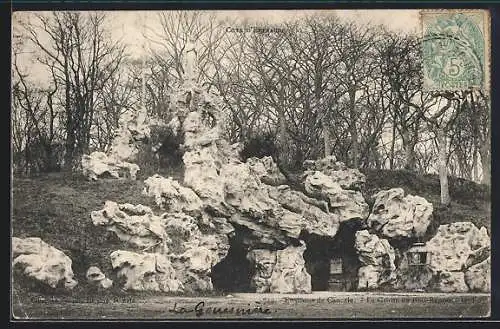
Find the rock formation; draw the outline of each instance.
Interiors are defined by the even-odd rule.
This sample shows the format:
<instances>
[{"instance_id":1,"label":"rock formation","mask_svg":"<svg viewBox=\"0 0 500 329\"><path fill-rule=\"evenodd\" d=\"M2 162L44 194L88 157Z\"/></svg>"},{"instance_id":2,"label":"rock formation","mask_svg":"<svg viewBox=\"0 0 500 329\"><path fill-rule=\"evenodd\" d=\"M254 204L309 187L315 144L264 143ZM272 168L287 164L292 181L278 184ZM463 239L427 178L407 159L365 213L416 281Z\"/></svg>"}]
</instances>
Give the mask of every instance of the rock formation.
<instances>
[{"instance_id":1,"label":"rock formation","mask_svg":"<svg viewBox=\"0 0 500 329\"><path fill-rule=\"evenodd\" d=\"M385 283L391 283L395 278L395 251L386 239L380 239L376 234L371 234L366 230L356 231L355 238L355 248L358 254L359 260L362 265L359 269L358 274L358 289L374 289Z\"/></svg>"},{"instance_id":2,"label":"rock formation","mask_svg":"<svg viewBox=\"0 0 500 329\"><path fill-rule=\"evenodd\" d=\"M427 249L432 253L430 268L436 273L438 281L435 288L444 292L458 292L472 290L490 291L490 271L484 269L489 268L489 260L488 262L490 241L486 228L478 229L472 222L456 222L451 224L441 225L438 229L436 235L429 240L426 244Z\"/></svg>"},{"instance_id":3,"label":"rock formation","mask_svg":"<svg viewBox=\"0 0 500 329\"><path fill-rule=\"evenodd\" d=\"M87 270L86 275L86 277L89 282L90 283L102 289L107 289L111 287L113 283L113 281L106 277L104 273L97 267L93 266L92 266Z\"/></svg>"},{"instance_id":4,"label":"rock formation","mask_svg":"<svg viewBox=\"0 0 500 329\"><path fill-rule=\"evenodd\" d=\"M367 220L367 226L377 232L377 234L385 238L394 239L405 239L423 237L432 218L433 205L421 197L410 195L404 196L404 190L401 188L392 188L394 189L380 191L373 196L375 200L372 210Z\"/></svg>"},{"instance_id":5,"label":"rock formation","mask_svg":"<svg viewBox=\"0 0 500 329\"><path fill-rule=\"evenodd\" d=\"M13 268L19 268L23 274L53 288L62 286L66 289L72 289L77 285L77 281L73 278L72 261L69 257L59 250L36 237L24 238L24 239L13 237L12 242Z\"/></svg>"},{"instance_id":6,"label":"rock formation","mask_svg":"<svg viewBox=\"0 0 500 329\"><path fill-rule=\"evenodd\" d=\"M127 112L124 116L110 148L107 153L96 151L82 157L81 163L84 176L91 180L96 180L100 178L111 178L122 179L122 178L135 180L137 173L140 169L138 165L134 163L140 150L148 139L150 134L149 124L144 121L144 113L139 113L135 116Z\"/></svg>"},{"instance_id":7,"label":"rock formation","mask_svg":"<svg viewBox=\"0 0 500 329\"><path fill-rule=\"evenodd\" d=\"M348 168L344 163L337 161L333 155L317 160L307 160L304 162L305 174L311 173L315 171L318 171L330 177L334 182L339 184L344 189L352 189L357 190L361 188L366 181L366 177L357 169Z\"/></svg>"},{"instance_id":8,"label":"rock formation","mask_svg":"<svg viewBox=\"0 0 500 329\"><path fill-rule=\"evenodd\" d=\"M272 293L311 293L311 278L305 267L303 256L306 246L303 244L297 247L291 246L281 250L273 251L262 249L255 249L249 252L247 258L254 264L256 271L252 279L251 284L255 291L259 293L271 292Z\"/></svg>"}]
</instances>

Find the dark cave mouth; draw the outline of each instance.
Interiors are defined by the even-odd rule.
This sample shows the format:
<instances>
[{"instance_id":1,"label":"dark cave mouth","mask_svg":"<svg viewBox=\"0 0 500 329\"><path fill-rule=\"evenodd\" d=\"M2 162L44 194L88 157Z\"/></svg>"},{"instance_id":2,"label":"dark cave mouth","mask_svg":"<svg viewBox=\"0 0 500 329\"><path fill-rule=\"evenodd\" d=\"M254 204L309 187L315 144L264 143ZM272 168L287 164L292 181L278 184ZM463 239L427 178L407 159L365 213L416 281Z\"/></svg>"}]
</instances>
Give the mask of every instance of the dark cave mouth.
<instances>
[{"instance_id":1,"label":"dark cave mouth","mask_svg":"<svg viewBox=\"0 0 500 329\"><path fill-rule=\"evenodd\" d=\"M357 221L349 221L341 224L335 238L328 238L302 232L300 238L306 242L307 247L304 253L305 266L307 271L311 276L312 291L354 291L357 283L357 273L360 265L356 251L354 247L355 234L361 227L361 223ZM251 263L247 258L248 249L241 234L237 234L229 239L230 247L226 257L212 268L211 279L215 290L223 292L253 292L251 281L255 271Z\"/></svg>"},{"instance_id":2,"label":"dark cave mouth","mask_svg":"<svg viewBox=\"0 0 500 329\"><path fill-rule=\"evenodd\" d=\"M303 232L300 237L306 242L307 247L304 253L305 267L308 272L311 276L312 291L352 291L356 285L357 281L357 273L360 265L354 245L356 231L361 228L361 222L355 220L341 223L338 232L334 238L323 237Z\"/></svg>"}]
</instances>

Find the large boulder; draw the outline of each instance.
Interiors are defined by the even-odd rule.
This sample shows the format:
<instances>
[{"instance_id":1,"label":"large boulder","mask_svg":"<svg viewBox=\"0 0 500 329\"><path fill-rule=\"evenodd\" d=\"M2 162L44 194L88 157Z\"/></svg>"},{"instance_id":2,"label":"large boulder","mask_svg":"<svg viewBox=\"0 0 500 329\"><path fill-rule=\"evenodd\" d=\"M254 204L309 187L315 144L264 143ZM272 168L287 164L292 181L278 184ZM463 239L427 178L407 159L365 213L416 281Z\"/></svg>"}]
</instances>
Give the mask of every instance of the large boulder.
<instances>
[{"instance_id":1,"label":"large boulder","mask_svg":"<svg viewBox=\"0 0 500 329\"><path fill-rule=\"evenodd\" d=\"M144 182L145 188L144 186L143 194L154 198L155 202L160 208L170 212L199 213L204 205L201 200L192 189L182 186L175 179L174 181L171 177L165 178L157 174L148 178Z\"/></svg>"},{"instance_id":2,"label":"large boulder","mask_svg":"<svg viewBox=\"0 0 500 329\"><path fill-rule=\"evenodd\" d=\"M336 182L331 176L328 176L319 171L314 171L309 173L305 176L304 185L306 193L312 197L329 202L328 203L328 212L338 215L340 222L356 219L364 220L368 216L369 208L361 193L357 191L347 190L343 189L340 184Z\"/></svg>"},{"instance_id":3,"label":"large boulder","mask_svg":"<svg viewBox=\"0 0 500 329\"><path fill-rule=\"evenodd\" d=\"M275 251L265 250L253 250L248 253L247 257L254 265L256 270L251 282L252 287L259 293L269 292L274 293L311 293L311 277L305 268L305 262L303 256L306 246L303 244L297 247L291 246L284 249Z\"/></svg>"},{"instance_id":4,"label":"large boulder","mask_svg":"<svg viewBox=\"0 0 500 329\"><path fill-rule=\"evenodd\" d=\"M471 291L484 292L491 292L491 259L489 256L487 259L468 268L464 275L465 282Z\"/></svg>"},{"instance_id":5,"label":"large boulder","mask_svg":"<svg viewBox=\"0 0 500 329\"><path fill-rule=\"evenodd\" d=\"M461 271L465 268L467 263L471 264L475 263L471 260L478 250L482 248L490 245L490 240L487 232L485 228L478 229L472 222L457 222L439 226L436 234L426 243L426 247L432 254L430 267L435 271Z\"/></svg>"},{"instance_id":6,"label":"large boulder","mask_svg":"<svg viewBox=\"0 0 500 329\"><path fill-rule=\"evenodd\" d=\"M53 288L62 286L66 289L72 289L77 285L77 281L73 278L74 276L72 268L72 260L61 251L43 241L37 237L22 238L12 237L13 269L20 268L23 274Z\"/></svg>"},{"instance_id":7,"label":"large boulder","mask_svg":"<svg viewBox=\"0 0 500 329\"><path fill-rule=\"evenodd\" d=\"M386 239L380 239L376 234L371 234L366 230L362 230L355 233L355 247L361 266L358 271L358 289L374 289L385 283L389 283L394 281L396 268L395 263L395 251Z\"/></svg>"},{"instance_id":8,"label":"large boulder","mask_svg":"<svg viewBox=\"0 0 500 329\"><path fill-rule=\"evenodd\" d=\"M290 213L295 214L295 217L288 216L284 216L280 222L280 228L285 229L295 226L299 233L304 230L311 234L315 234L321 236L334 237L339 229L340 223L339 215L327 212L328 206L326 202L314 199L307 196L301 192L293 190L287 185L281 185L277 187L268 187L270 197L275 200ZM289 217L293 220L286 226L286 219Z\"/></svg>"},{"instance_id":9,"label":"large boulder","mask_svg":"<svg viewBox=\"0 0 500 329\"><path fill-rule=\"evenodd\" d=\"M108 289L112 286L113 282L111 279L107 278L103 272L97 267L93 266L92 266L87 270L86 275L86 277L89 283L99 288L104 289Z\"/></svg>"},{"instance_id":10,"label":"large boulder","mask_svg":"<svg viewBox=\"0 0 500 329\"><path fill-rule=\"evenodd\" d=\"M445 292L460 292L474 289L482 291L489 288L490 275L486 268L488 267L487 260L490 254L490 240L485 227L478 229L472 222L456 222L451 224L441 225L438 229L436 235L426 243L426 248L432 253L430 267L436 274L437 280L436 289Z\"/></svg>"},{"instance_id":11,"label":"large boulder","mask_svg":"<svg viewBox=\"0 0 500 329\"><path fill-rule=\"evenodd\" d=\"M467 292L469 289L465 281L463 272L453 271L445 271L437 273L437 281L434 288L441 292L451 293L452 292Z\"/></svg>"},{"instance_id":12,"label":"large boulder","mask_svg":"<svg viewBox=\"0 0 500 329\"><path fill-rule=\"evenodd\" d=\"M124 281L123 290L147 290L152 291L175 292L183 291L182 283L177 279L176 272L173 268L168 257L162 254L154 253L139 253L121 250L117 250L110 254L112 266L117 272L117 278Z\"/></svg>"},{"instance_id":13,"label":"large boulder","mask_svg":"<svg viewBox=\"0 0 500 329\"><path fill-rule=\"evenodd\" d=\"M348 168L344 163L336 160L335 156L331 155L321 159L315 160L306 160L303 165L306 174L318 171L330 177L333 181L337 183L344 189L360 189L366 181L366 177L357 169Z\"/></svg>"},{"instance_id":14,"label":"large boulder","mask_svg":"<svg viewBox=\"0 0 500 329\"><path fill-rule=\"evenodd\" d=\"M139 166L133 163L123 161L114 157L109 156L102 152L93 152L88 155L83 155L81 162L82 166L83 175L90 180L96 180L100 178L130 179L135 180L137 173L140 169Z\"/></svg>"},{"instance_id":15,"label":"large boulder","mask_svg":"<svg viewBox=\"0 0 500 329\"><path fill-rule=\"evenodd\" d=\"M162 243L168 239L164 230L165 219L161 216L156 216L153 212L151 208L141 205L119 204L110 200L106 201L103 209L99 211L91 211L91 218L94 225L99 226L105 226L107 230L115 233L119 239L136 248L150 248L165 247Z\"/></svg>"},{"instance_id":16,"label":"large boulder","mask_svg":"<svg viewBox=\"0 0 500 329\"><path fill-rule=\"evenodd\" d=\"M264 156L266 157L258 158L254 157L247 159L246 163L250 166L251 170L259 177L262 182L266 184L275 186L282 185L287 183L287 179L281 172L271 156Z\"/></svg>"},{"instance_id":17,"label":"large boulder","mask_svg":"<svg viewBox=\"0 0 500 329\"><path fill-rule=\"evenodd\" d=\"M169 291L173 289L169 284L162 288L165 283L160 280L171 280L171 276L165 276L163 272L154 275L155 280L145 276L153 261L159 261L172 267L173 275L181 283L182 291L197 291L212 290L212 285L210 276L212 267L218 263L227 255L229 248L228 235L235 229L223 218L211 218L206 222L203 217L196 218L181 212L168 212L156 217L148 206L123 204L107 201L103 210L92 212L92 219L94 224L104 226L110 231L115 232L120 239L127 243L129 247L138 251L131 252L125 251L115 254L114 268L121 268L122 276L129 278L125 287L128 289ZM135 265L131 267L120 261L131 257L137 260L134 264L141 264L139 268L135 270Z\"/></svg>"},{"instance_id":18,"label":"large boulder","mask_svg":"<svg viewBox=\"0 0 500 329\"><path fill-rule=\"evenodd\" d=\"M377 234L386 238L395 239L402 239L423 237L432 219L433 205L421 197L410 195L404 196L404 190L401 188L392 188L394 189L380 191L373 196L375 200L372 210L367 220L367 226L377 232Z\"/></svg>"},{"instance_id":19,"label":"large boulder","mask_svg":"<svg viewBox=\"0 0 500 329\"><path fill-rule=\"evenodd\" d=\"M144 114L145 110L143 109L136 114L129 112L124 114L120 119L119 128L114 137L111 145L109 149L106 153L96 151L82 157L81 163L84 176L91 180L96 180L100 178L131 179L135 181L137 173L140 169L138 165L133 162L137 162L137 156L142 148L148 147L147 142L150 136L150 128Z\"/></svg>"}]
</instances>

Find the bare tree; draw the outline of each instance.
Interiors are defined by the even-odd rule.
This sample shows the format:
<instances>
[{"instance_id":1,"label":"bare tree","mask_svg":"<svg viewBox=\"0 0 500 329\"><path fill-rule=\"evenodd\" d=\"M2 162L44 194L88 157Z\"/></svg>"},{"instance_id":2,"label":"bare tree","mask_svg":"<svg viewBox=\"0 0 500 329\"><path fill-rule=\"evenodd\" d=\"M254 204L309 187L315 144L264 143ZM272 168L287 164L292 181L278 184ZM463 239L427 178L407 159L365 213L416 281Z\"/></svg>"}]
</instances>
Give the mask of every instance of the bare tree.
<instances>
[{"instance_id":1,"label":"bare tree","mask_svg":"<svg viewBox=\"0 0 500 329\"><path fill-rule=\"evenodd\" d=\"M96 97L116 72L124 56L124 47L118 42L111 41L110 35L106 33L105 24L105 15L101 13L53 12L49 15L41 14L35 15L35 19L24 27L28 38L40 54L36 59L52 73L52 82L60 86L62 93L58 93L65 113L65 166L67 170L72 170L82 154L88 151L91 137L91 127L94 121Z\"/></svg>"}]
</instances>

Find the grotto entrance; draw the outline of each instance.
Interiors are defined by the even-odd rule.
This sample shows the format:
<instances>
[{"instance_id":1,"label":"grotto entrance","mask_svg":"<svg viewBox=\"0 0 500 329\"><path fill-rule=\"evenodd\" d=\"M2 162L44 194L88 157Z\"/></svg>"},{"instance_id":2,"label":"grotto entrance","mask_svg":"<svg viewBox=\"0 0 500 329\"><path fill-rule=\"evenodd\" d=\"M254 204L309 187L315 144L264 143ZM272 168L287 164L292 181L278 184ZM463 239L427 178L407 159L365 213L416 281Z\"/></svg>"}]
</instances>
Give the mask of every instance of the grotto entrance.
<instances>
[{"instance_id":1,"label":"grotto entrance","mask_svg":"<svg viewBox=\"0 0 500 329\"><path fill-rule=\"evenodd\" d=\"M301 238L307 243L307 248L304 254L305 265L308 272L311 276L312 291L350 291L354 289L357 279L357 272L360 265L354 246L355 236L355 232L361 228L361 223L357 221L349 221L341 224L335 238L327 238L304 232Z\"/></svg>"},{"instance_id":2,"label":"grotto entrance","mask_svg":"<svg viewBox=\"0 0 500 329\"><path fill-rule=\"evenodd\" d=\"M230 247L228 253L224 259L213 267L211 277L214 288L214 290L224 292L251 292L250 282L254 274L254 270L249 260L246 258L247 254L247 249L240 236L237 234L232 237L229 240Z\"/></svg>"}]
</instances>

